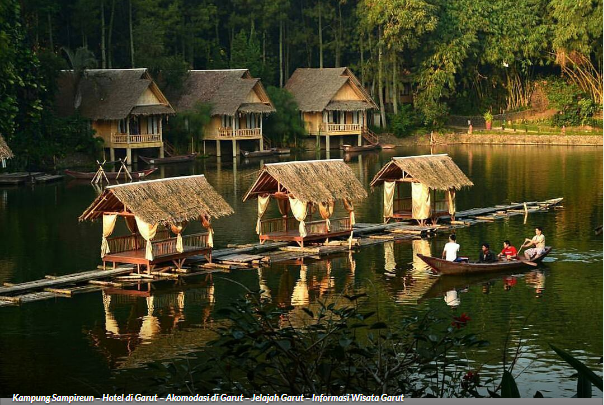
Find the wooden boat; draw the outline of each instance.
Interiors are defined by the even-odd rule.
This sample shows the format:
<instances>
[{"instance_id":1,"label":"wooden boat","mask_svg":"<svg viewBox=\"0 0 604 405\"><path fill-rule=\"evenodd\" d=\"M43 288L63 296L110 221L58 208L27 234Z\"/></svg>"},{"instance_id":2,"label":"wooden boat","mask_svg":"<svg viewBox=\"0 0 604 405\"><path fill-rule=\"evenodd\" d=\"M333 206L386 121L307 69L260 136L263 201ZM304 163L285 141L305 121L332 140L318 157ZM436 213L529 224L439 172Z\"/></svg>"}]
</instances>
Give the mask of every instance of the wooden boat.
<instances>
[{"instance_id":1,"label":"wooden boat","mask_svg":"<svg viewBox=\"0 0 604 405\"><path fill-rule=\"evenodd\" d=\"M381 149L385 150L389 150L397 148L396 147L396 145L392 144L382 144L380 145Z\"/></svg>"},{"instance_id":2,"label":"wooden boat","mask_svg":"<svg viewBox=\"0 0 604 405\"><path fill-rule=\"evenodd\" d=\"M140 156L139 157L142 161L148 164L163 164L176 163L187 162L195 160L197 153L191 153L193 154L179 155L172 156L161 158L155 158Z\"/></svg>"},{"instance_id":3,"label":"wooden boat","mask_svg":"<svg viewBox=\"0 0 604 405\"><path fill-rule=\"evenodd\" d=\"M355 146L345 144L340 146L340 149L344 151L345 152L359 152L370 151L375 150L380 148L380 144L372 144L359 146Z\"/></svg>"},{"instance_id":4,"label":"wooden boat","mask_svg":"<svg viewBox=\"0 0 604 405\"><path fill-rule=\"evenodd\" d=\"M276 151L274 153L278 155L281 155L290 154L291 151L290 148L272 148Z\"/></svg>"},{"instance_id":5,"label":"wooden boat","mask_svg":"<svg viewBox=\"0 0 604 405\"><path fill-rule=\"evenodd\" d=\"M86 179L90 180L94 178L96 172L81 172L69 170L64 170L65 174L73 178L78 179ZM138 179L146 177L157 170L157 168L153 168L140 171L131 171L130 173L133 179ZM118 175L118 172L105 172L108 179L113 180L117 179ZM119 173L120 178L125 175L124 172Z\"/></svg>"},{"instance_id":6,"label":"wooden boat","mask_svg":"<svg viewBox=\"0 0 604 405\"><path fill-rule=\"evenodd\" d=\"M260 151L246 151L242 149L240 152L243 157L257 157L268 156L276 154L276 148L270 148L272 149L267 149Z\"/></svg>"},{"instance_id":7,"label":"wooden boat","mask_svg":"<svg viewBox=\"0 0 604 405\"><path fill-rule=\"evenodd\" d=\"M443 275L461 275L480 274L488 272L494 272L511 270L529 266L535 266L543 260L551 251L551 247L546 247L544 253L530 261L521 257L517 260L503 260L491 263L452 262L440 258L425 256L419 253L417 256L430 266L436 273Z\"/></svg>"}]
</instances>

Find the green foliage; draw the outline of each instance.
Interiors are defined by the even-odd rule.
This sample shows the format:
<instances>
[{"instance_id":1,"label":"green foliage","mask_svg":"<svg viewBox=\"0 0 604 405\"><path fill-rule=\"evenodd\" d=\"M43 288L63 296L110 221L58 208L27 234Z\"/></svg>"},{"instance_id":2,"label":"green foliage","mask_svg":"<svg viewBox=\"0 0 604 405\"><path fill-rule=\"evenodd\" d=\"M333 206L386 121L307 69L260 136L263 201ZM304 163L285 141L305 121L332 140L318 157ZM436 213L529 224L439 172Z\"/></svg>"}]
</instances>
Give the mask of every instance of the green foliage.
<instances>
[{"instance_id":1,"label":"green foliage","mask_svg":"<svg viewBox=\"0 0 604 405\"><path fill-rule=\"evenodd\" d=\"M483 114L484 121L488 122L493 120L493 116L491 112L489 111L488 111Z\"/></svg>"},{"instance_id":2,"label":"green foliage","mask_svg":"<svg viewBox=\"0 0 604 405\"><path fill-rule=\"evenodd\" d=\"M197 103L192 110L180 112L175 116L171 118L165 132L166 137L180 149L186 149L191 143L193 139L195 150L199 151L201 142L203 139L204 128L210 123L212 107L210 104L201 103Z\"/></svg>"},{"instance_id":3,"label":"green foliage","mask_svg":"<svg viewBox=\"0 0 604 405\"><path fill-rule=\"evenodd\" d=\"M505 370L503 374L501 385L501 398L519 398L521 397L516 383L512 375L509 371Z\"/></svg>"},{"instance_id":4,"label":"green foliage","mask_svg":"<svg viewBox=\"0 0 604 405\"><path fill-rule=\"evenodd\" d=\"M255 35L252 35L249 39L245 31L241 30L235 37L232 45L231 68L244 68L249 69L252 76L257 77L261 76L263 72L262 56L259 42Z\"/></svg>"},{"instance_id":5,"label":"green foliage","mask_svg":"<svg viewBox=\"0 0 604 405\"><path fill-rule=\"evenodd\" d=\"M582 91L578 86L563 79L559 78L549 80L546 86L546 92L550 105L559 110L559 113L552 118L552 125L559 126L598 125L597 121L593 119L594 114L601 110L602 106L597 104Z\"/></svg>"},{"instance_id":6,"label":"green foliage","mask_svg":"<svg viewBox=\"0 0 604 405\"><path fill-rule=\"evenodd\" d=\"M409 104L405 104L401 106L400 105L398 114L391 114L388 121L391 129L395 136L400 137L406 136L412 134L414 130L420 127L423 123L423 119L418 112Z\"/></svg>"},{"instance_id":7,"label":"green foliage","mask_svg":"<svg viewBox=\"0 0 604 405\"><path fill-rule=\"evenodd\" d=\"M296 103L292 95L286 90L271 86L267 88L268 95L277 110L267 117L263 130L272 142L276 144L287 145L296 144L298 138L307 134Z\"/></svg>"}]
</instances>

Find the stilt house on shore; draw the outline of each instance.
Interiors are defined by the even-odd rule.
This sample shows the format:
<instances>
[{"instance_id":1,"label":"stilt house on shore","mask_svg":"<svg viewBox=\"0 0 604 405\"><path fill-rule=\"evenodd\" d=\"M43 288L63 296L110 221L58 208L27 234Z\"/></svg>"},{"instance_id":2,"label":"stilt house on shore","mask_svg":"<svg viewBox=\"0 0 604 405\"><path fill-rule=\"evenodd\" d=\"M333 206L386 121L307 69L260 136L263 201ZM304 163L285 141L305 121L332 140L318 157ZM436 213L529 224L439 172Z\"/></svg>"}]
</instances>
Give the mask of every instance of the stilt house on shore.
<instances>
[{"instance_id":1,"label":"stilt house on shore","mask_svg":"<svg viewBox=\"0 0 604 405\"><path fill-rule=\"evenodd\" d=\"M376 174L371 183L372 188L380 185L384 186L384 196L383 211L384 221L414 219L423 225L429 219L435 224L440 216L449 216L454 220L456 209L455 199L457 191L465 187L470 187L474 185L447 154L431 155L400 157L394 157Z\"/></svg>"},{"instance_id":2,"label":"stilt house on shore","mask_svg":"<svg viewBox=\"0 0 604 405\"><path fill-rule=\"evenodd\" d=\"M166 93L177 112L191 111L198 104L211 104L211 121L204 129L204 150L207 142L215 143L215 151L217 156L221 156L224 141L232 145L232 156L237 156L242 144L253 150L264 150L268 145L263 133L263 121L265 116L276 111L259 78L253 78L248 69L232 69L228 70L191 70L180 89L167 89Z\"/></svg>"},{"instance_id":3,"label":"stilt house on shore","mask_svg":"<svg viewBox=\"0 0 604 405\"><path fill-rule=\"evenodd\" d=\"M233 213L232 209L207 181L203 174L190 176L144 181L107 187L80 216L80 221L102 219L103 227L102 233L101 256L105 267L107 262L114 264L119 263L136 264L139 270L141 265L146 266L149 273L159 263L171 262L180 269L187 257L203 254L210 263L213 244L213 232L210 219L229 215ZM111 238L118 217L124 218L129 234ZM206 232L183 235L184 228L193 221L200 221Z\"/></svg>"},{"instance_id":4,"label":"stilt house on shore","mask_svg":"<svg viewBox=\"0 0 604 405\"><path fill-rule=\"evenodd\" d=\"M129 163L136 159L136 153L133 157L132 151L144 148L156 148L159 157L164 157L163 122L168 116L174 114L174 110L146 69L139 69L95 69L85 70L79 75L73 71L62 71L58 80L58 90L56 98L57 113L63 116L69 116L77 113L89 120L98 137L103 139L105 148L109 150L109 159L114 162L116 149L124 149Z\"/></svg>"},{"instance_id":5,"label":"stilt house on shore","mask_svg":"<svg viewBox=\"0 0 604 405\"><path fill-rule=\"evenodd\" d=\"M355 222L354 208L353 204L368 197L366 192L348 165L341 160L300 161L267 164L260 170L256 180L246 194L243 200L258 199L258 215L256 228L261 244L267 240L278 241L293 241L301 246L310 241L324 241L333 237L349 235ZM271 199L276 200L280 217L269 219L263 219ZM332 218L337 202L341 202L346 213L344 217ZM312 218L318 213L318 219Z\"/></svg>"},{"instance_id":6,"label":"stilt house on shore","mask_svg":"<svg viewBox=\"0 0 604 405\"><path fill-rule=\"evenodd\" d=\"M364 139L369 143L374 144L378 142L377 137L368 128L368 120L369 111L378 108L374 101L348 67L339 68L297 68L284 86L295 98L307 131L309 135L317 137L318 144L322 136L325 140L325 148L330 150L330 138L338 136L339 144L343 143L345 137L353 137L358 145L362 145Z\"/></svg>"},{"instance_id":7,"label":"stilt house on shore","mask_svg":"<svg viewBox=\"0 0 604 405\"><path fill-rule=\"evenodd\" d=\"M14 157L12 150L11 150L2 136L0 134L0 167L2 168L6 168L6 161Z\"/></svg>"}]
</instances>

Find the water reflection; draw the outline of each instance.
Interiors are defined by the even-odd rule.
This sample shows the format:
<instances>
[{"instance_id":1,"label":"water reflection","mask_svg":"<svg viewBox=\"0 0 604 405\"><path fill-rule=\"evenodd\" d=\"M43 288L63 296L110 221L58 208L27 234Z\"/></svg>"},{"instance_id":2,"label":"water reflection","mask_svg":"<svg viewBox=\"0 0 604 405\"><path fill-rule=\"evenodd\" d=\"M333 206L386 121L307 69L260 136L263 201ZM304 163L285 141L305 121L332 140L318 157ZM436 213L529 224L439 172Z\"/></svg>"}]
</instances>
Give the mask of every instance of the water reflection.
<instances>
[{"instance_id":1,"label":"water reflection","mask_svg":"<svg viewBox=\"0 0 604 405\"><path fill-rule=\"evenodd\" d=\"M149 361L178 356L203 346L215 335L211 331L214 321L211 316L215 302L215 288L211 275L203 281L186 285L176 284L166 289L154 289L151 284L140 285L135 289L106 289L101 292L104 315L104 326L98 325L87 332L92 343L104 356L112 368L125 368L138 367ZM189 307L196 310L192 320L187 320L187 311Z\"/></svg>"}]
</instances>

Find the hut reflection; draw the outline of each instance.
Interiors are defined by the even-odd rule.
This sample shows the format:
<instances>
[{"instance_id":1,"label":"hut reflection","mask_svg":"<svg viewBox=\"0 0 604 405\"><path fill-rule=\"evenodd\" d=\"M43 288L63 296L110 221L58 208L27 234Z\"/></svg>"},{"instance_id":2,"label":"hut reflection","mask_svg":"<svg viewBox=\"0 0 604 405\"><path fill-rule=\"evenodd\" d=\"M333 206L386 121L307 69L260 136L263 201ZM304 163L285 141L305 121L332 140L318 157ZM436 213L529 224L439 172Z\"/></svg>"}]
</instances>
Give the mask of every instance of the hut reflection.
<instances>
[{"instance_id":1,"label":"hut reflection","mask_svg":"<svg viewBox=\"0 0 604 405\"><path fill-rule=\"evenodd\" d=\"M87 332L93 345L104 355L112 368L135 367L143 363L160 359L176 357L191 348L202 346L214 336L209 332L213 322L210 316L215 302L214 285L210 274L205 280L193 284L177 285L162 290L140 289L106 289L101 292L103 308L105 316L104 325L97 325ZM187 308L192 319L187 319ZM201 312L195 309L201 307ZM185 342L181 345L178 341Z\"/></svg>"}]
</instances>

